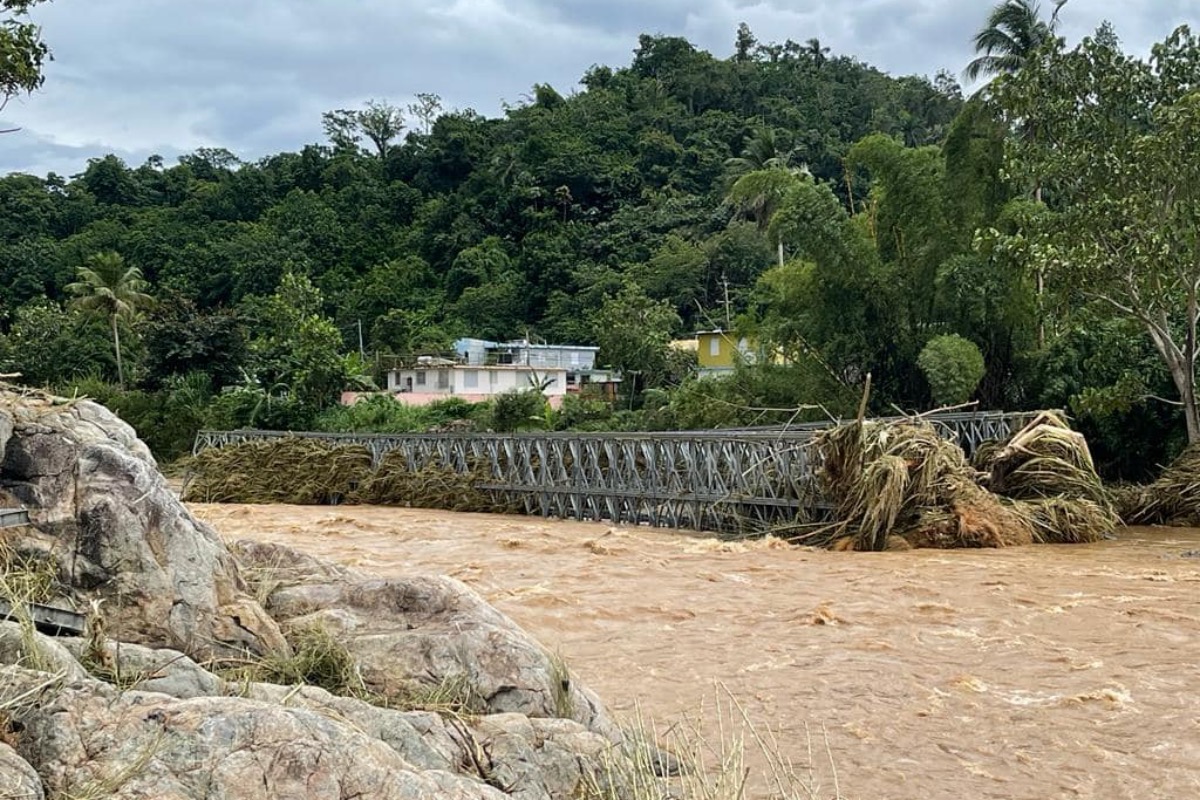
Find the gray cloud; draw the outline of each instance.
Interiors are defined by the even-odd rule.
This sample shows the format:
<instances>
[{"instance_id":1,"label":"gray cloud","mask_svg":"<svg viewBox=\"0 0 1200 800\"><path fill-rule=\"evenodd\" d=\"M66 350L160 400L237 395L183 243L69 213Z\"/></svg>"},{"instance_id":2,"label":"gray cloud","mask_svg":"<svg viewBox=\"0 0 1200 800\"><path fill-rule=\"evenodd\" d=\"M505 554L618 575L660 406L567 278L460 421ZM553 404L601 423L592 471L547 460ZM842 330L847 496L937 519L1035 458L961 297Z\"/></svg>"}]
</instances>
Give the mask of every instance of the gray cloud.
<instances>
[{"instance_id":1,"label":"gray cloud","mask_svg":"<svg viewBox=\"0 0 1200 800\"><path fill-rule=\"evenodd\" d=\"M722 57L730 52L737 23L747 21L761 41L819 39L838 54L850 54L895 74L931 74L944 67L957 73L970 57L969 39L992 2L954 0L573 0L215 0L191 4L176 0L55 0L34 12L57 59L48 69L46 87L35 96L11 103L0 122L23 130L0 139L0 170L71 174L83 168L87 158L114 152L135 165L154 152L170 159L201 146L226 147L247 160L321 140L320 114L328 109L358 106L371 97L405 105L418 92L438 92L448 108L474 108L484 114L500 114L502 102L519 102L535 82L548 82L567 92L592 64L627 65L640 32L681 35ZM1106 0L1073 0L1064 11L1064 33L1073 41L1110 17L1129 48L1140 52L1200 10L1200 0L1166 0L1117 6Z\"/></svg>"}]
</instances>

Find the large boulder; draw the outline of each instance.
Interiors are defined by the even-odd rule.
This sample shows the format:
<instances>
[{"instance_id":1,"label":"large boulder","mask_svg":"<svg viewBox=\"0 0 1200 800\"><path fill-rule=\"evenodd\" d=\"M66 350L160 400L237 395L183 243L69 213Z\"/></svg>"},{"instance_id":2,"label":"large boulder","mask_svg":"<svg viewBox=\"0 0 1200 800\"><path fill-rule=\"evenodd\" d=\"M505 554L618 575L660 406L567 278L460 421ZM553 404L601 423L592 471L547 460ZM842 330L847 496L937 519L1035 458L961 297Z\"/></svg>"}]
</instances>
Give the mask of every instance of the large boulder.
<instances>
[{"instance_id":1,"label":"large boulder","mask_svg":"<svg viewBox=\"0 0 1200 800\"><path fill-rule=\"evenodd\" d=\"M45 674L12 667L0 668L0 694L13 697L42 688L38 703L24 705L13 715L21 728L16 748L21 757L35 768L50 796L175 800L262 800L370 797L382 800L500 800L506 796L481 780L438 770L423 770L407 762L393 749L348 725L307 709L286 707L237 697L207 697L179 700L161 694L121 690L92 680L45 687Z\"/></svg>"},{"instance_id":2,"label":"large boulder","mask_svg":"<svg viewBox=\"0 0 1200 800\"><path fill-rule=\"evenodd\" d=\"M352 653L370 690L385 696L403 696L416 680L431 686L462 680L486 714L519 713L532 718L568 718L613 741L621 741L621 733L593 693L571 677L563 663L516 624L464 584L448 577L416 576L386 580L316 559L280 544L241 541L232 546L250 579L259 584L268 610L276 620L291 628L323 627Z\"/></svg>"},{"instance_id":3,"label":"large boulder","mask_svg":"<svg viewBox=\"0 0 1200 800\"><path fill-rule=\"evenodd\" d=\"M286 687L256 683L247 689L248 697L305 708L352 725L357 730L392 747L407 762L424 769L452 772L474 777L484 777L490 785L500 788L506 796L529 800L575 800L589 795L590 788L608 783L614 765L623 763L624 750L604 737L569 719L532 719L520 714L450 715L383 708L351 698L334 696L317 687ZM606 796L616 798L629 796L627 792L614 791ZM622 776L628 769L615 770Z\"/></svg>"},{"instance_id":4,"label":"large boulder","mask_svg":"<svg viewBox=\"0 0 1200 800\"><path fill-rule=\"evenodd\" d=\"M263 653L288 647L275 623L246 591L236 564L211 528L195 518L168 487L152 457L129 426L102 407L88 401L70 402L25 392L0 389L0 494L28 508L35 530L24 532L16 546L48 553L57 559L61 579L81 606L87 599L104 599L111 636L125 641L172 647L201 659L244 652Z\"/></svg>"},{"instance_id":5,"label":"large boulder","mask_svg":"<svg viewBox=\"0 0 1200 800\"><path fill-rule=\"evenodd\" d=\"M64 733L62 726L30 727L40 712L55 706L69 725L96 725L96 720L75 721L75 715L97 713L107 720L109 707L141 706L150 698L158 698L159 708L175 709L164 696L177 700L215 699L252 701L255 705L201 704L215 715L238 714L264 705L316 714L340 727L346 726L395 752L409 771L433 778L439 787L447 783L444 773L501 788L505 795L523 800L574 800L606 778L623 753L605 738L572 721L559 719L530 719L520 714L465 716L380 707L356 698L336 696L319 687L229 682L213 674L179 652L107 641L102 653L90 652L87 640L71 638L58 640L8 624L0 626L0 640L20 636L20 649L0 647L0 663L22 668L0 676L0 703L40 685L43 690L22 705L26 708L13 715L21 729L22 751L43 770L54 770L62 753L36 741L45 736L58 737ZM92 669L102 666L105 683L88 674L76 656ZM78 774L69 778L55 774L48 777L62 785L80 780ZM101 767L79 767L90 774L106 774ZM83 785L103 789L101 777ZM5 754L0 749L0 776L4 776ZM96 712L98 696L106 704L102 712ZM180 796L190 797L191 784L185 785ZM17 754L12 754L13 770L19 767ZM6 675L18 678L10 685L4 683ZM44 654L33 660L25 653ZM138 762L133 754L120 756Z\"/></svg>"}]
</instances>

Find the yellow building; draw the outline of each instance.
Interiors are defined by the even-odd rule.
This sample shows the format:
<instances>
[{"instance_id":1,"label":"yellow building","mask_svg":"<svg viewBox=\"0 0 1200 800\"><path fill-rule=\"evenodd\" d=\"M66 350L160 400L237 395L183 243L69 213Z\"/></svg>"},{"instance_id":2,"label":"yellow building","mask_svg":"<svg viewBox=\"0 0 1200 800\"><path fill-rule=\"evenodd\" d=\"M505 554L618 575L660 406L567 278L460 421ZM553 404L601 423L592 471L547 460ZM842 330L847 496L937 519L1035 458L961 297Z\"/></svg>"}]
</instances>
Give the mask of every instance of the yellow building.
<instances>
[{"instance_id":1,"label":"yellow building","mask_svg":"<svg viewBox=\"0 0 1200 800\"><path fill-rule=\"evenodd\" d=\"M696 333L697 348L696 349L701 375L718 375L732 373L737 362L754 362L756 354L754 343L746 337L738 337L736 333L715 329L708 331L701 331Z\"/></svg>"}]
</instances>

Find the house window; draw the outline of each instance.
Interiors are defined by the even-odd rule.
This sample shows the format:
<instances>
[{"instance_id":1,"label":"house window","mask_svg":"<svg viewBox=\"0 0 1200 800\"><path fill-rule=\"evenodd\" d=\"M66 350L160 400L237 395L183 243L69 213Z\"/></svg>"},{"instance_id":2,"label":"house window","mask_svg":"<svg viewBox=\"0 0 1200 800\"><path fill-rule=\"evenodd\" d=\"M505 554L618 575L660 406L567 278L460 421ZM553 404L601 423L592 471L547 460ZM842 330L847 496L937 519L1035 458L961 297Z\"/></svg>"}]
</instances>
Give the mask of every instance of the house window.
<instances>
[{"instance_id":1,"label":"house window","mask_svg":"<svg viewBox=\"0 0 1200 800\"><path fill-rule=\"evenodd\" d=\"M478 388L478 370L465 370L463 373L463 388Z\"/></svg>"},{"instance_id":2,"label":"house window","mask_svg":"<svg viewBox=\"0 0 1200 800\"><path fill-rule=\"evenodd\" d=\"M489 379L489 385L493 387L496 386L498 379L498 375L496 371L492 370L488 371Z\"/></svg>"},{"instance_id":3,"label":"house window","mask_svg":"<svg viewBox=\"0 0 1200 800\"><path fill-rule=\"evenodd\" d=\"M449 370L442 369L437 371L437 389L448 389L450 385L449 380Z\"/></svg>"},{"instance_id":4,"label":"house window","mask_svg":"<svg viewBox=\"0 0 1200 800\"><path fill-rule=\"evenodd\" d=\"M416 386L426 386L426 373L423 371L418 371L415 373L416 377Z\"/></svg>"},{"instance_id":5,"label":"house window","mask_svg":"<svg viewBox=\"0 0 1200 800\"><path fill-rule=\"evenodd\" d=\"M720 355L720 336L712 336L709 341L709 356L716 357Z\"/></svg>"}]
</instances>

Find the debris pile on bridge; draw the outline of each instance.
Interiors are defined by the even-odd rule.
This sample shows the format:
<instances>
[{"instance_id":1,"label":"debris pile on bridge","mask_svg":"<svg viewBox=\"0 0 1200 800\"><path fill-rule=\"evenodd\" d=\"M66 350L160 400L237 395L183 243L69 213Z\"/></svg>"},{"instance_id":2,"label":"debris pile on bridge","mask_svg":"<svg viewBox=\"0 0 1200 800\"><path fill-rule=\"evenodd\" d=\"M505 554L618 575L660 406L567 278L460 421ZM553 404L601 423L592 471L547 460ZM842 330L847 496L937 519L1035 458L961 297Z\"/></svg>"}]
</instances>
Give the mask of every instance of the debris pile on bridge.
<instances>
[{"instance_id":1,"label":"debris pile on bridge","mask_svg":"<svg viewBox=\"0 0 1200 800\"><path fill-rule=\"evenodd\" d=\"M1189 445L1181 455L1164 470L1157 480L1147 486L1133 487L1123 495L1121 506L1122 517L1129 524L1195 525L1200 524L1200 445Z\"/></svg>"},{"instance_id":2,"label":"debris pile on bridge","mask_svg":"<svg viewBox=\"0 0 1200 800\"><path fill-rule=\"evenodd\" d=\"M188 461L185 472L184 500L196 502L311 505L336 504L348 498L371 470L372 460L367 448L356 445L335 445L310 439L290 438L247 442L231 447L209 449Z\"/></svg>"},{"instance_id":3,"label":"debris pile on bridge","mask_svg":"<svg viewBox=\"0 0 1200 800\"><path fill-rule=\"evenodd\" d=\"M1043 542L1091 542L1111 534L1118 521L1092 463L1086 440L1053 414L1042 414L1004 443L991 448L979 469L969 463L960 446L941 437L933 424L920 418L900 421L855 421L819 434L813 444L821 491L833 505L833 522L818 526L796 537L801 542L840 549L879 550L901 547L997 547Z\"/></svg>"},{"instance_id":4,"label":"debris pile on bridge","mask_svg":"<svg viewBox=\"0 0 1200 800\"><path fill-rule=\"evenodd\" d=\"M485 478L482 469L473 463L467 471L460 472L436 459L415 470L408 466L406 454L400 450L392 450L384 456L377 467L364 480L352 499L354 502L420 508L433 508L464 512L496 512L514 510L499 506L489 494L475 487Z\"/></svg>"},{"instance_id":5,"label":"debris pile on bridge","mask_svg":"<svg viewBox=\"0 0 1200 800\"><path fill-rule=\"evenodd\" d=\"M488 494L475 488L484 476L477 470L459 471L435 461L411 470L401 451L391 451L374 466L369 449L360 445L338 444L296 437L283 437L208 449L186 462L183 498L190 502L322 505L357 503L470 511L505 511Z\"/></svg>"}]
</instances>

